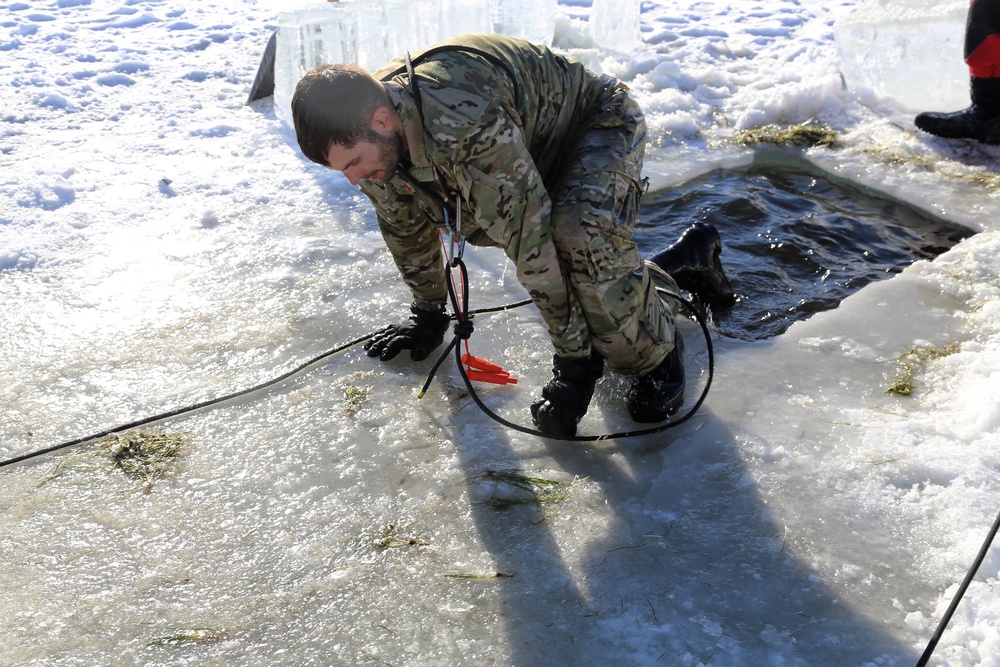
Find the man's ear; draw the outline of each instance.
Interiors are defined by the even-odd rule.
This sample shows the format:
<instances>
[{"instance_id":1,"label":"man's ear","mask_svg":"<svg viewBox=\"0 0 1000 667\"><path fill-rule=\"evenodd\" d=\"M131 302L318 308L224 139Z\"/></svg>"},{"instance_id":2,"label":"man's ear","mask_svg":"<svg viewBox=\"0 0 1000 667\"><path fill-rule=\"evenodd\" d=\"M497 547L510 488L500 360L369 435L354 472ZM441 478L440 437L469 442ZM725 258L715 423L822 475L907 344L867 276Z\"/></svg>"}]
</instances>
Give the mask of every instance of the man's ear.
<instances>
[{"instance_id":1,"label":"man's ear","mask_svg":"<svg viewBox=\"0 0 1000 667\"><path fill-rule=\"evenodd\" d=\"M392 115L387 107L383 106L379 106L373 111L370 119L371 127L376 130L390 130L392 127Z\"/></svg>"}]
</instances>

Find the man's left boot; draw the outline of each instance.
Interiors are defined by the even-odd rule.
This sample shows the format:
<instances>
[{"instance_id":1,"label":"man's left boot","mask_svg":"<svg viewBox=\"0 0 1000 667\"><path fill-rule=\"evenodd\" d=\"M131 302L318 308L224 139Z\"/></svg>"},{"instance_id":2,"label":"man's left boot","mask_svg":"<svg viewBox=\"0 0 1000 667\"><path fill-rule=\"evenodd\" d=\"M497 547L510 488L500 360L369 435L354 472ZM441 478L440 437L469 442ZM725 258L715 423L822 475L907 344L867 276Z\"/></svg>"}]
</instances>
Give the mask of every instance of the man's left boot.
<instances>
[{"instance_id":1,"label":"man's left boot","mask_svg":"<svg viewBox=\"0 0 1000 667\"><path fill-rule=\"evenodd\" d=\"M1000 144L1000 78L982 78L972 77L970 90L972 105L966 109L951 113L926 112L915 116L914 123L918 128L928 133L947 138L971 139L987 144Z\"/></svg>"},{"instance_id":2,"label":"man's left boot","mask_svg":"<svg viewBox=\"0 0 1000 667\"><path fill-rule=\"evenodd\" d=\"M680 333L675 331L675 344L673 349L655 369L648 374L634 378L626 392L627 407L633 420L640 423L657 423L666 421L669 416L675 414L683 403L685 386L685 374L683 364L683 345Z\"/></svg>"},{"instance_id":3,"label":"man's left boot","mask_svg":"<svg viewBox=\"0 0 1000 667\"><path fill-rule=\"evenodd\" d=\"M670 275L681 289L690 292L698 301L709 306L726 308L734 305L736 301L733 289L724 271L720 258L722 243L717 229L710 224L699 222L689 226L673 245L647 258Z\"/></svg>"}]
</instances>

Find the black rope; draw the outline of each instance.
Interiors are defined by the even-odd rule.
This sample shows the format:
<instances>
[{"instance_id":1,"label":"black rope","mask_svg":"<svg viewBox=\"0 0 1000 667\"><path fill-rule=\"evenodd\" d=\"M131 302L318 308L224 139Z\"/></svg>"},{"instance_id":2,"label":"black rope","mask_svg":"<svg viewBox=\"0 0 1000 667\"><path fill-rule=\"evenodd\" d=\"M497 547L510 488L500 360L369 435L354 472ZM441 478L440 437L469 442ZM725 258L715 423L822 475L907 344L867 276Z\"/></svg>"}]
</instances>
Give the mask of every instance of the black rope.
<instances>
[{"instance_id":1,"label":"black rope","mask_svg":"<svg viewBox=\"0 0 1000 667\"><path fill-rule=\"evenodd\" d=\"M156 415L124 424L82 437L0 461L0 469L5 467L105 437L109 435L144 426L219 404L262 390L281 383L334 355L369 340L376 332L367 335L343 344L318 356L275 378L246 389L172 410ZM507 311L530 304L531 300L527 299L516 303L475 310L474 314L486 314Z\"/></svg>"},{"instance_id":2,"label":"black rope","mask_svg":"<svg viewBox=\"0 0 1000 667\"><path fill-rule=\"evenodd\" d=\"M275 378L246 389L176 409L160 414L114 427L109 429L12 458L0 462L0 469L20 462L104 437L119 432L147 425L232 400L281 383L325 359L370 339L376 331L363 337L356 339L324 353Z\"/></svg>"},{"instance_id":3,"label":"black rope","mask_svg":"<svg viewBox=\"0 0 1000 667\"><path fill-rule=\"evenodd\" d=\"M446 268L458 270L462 285L461 304L454 285L453 271L449 271L449 278L446 282L449 295L459 323L455 327L455 337L434 365L419 395L421 397L426 393L436 372L450 352L454 349L457 366L474 402L489 417L502 425L519 432L537 437L576 442L589 442L632 437L656 434L680 425L691 419L706 399L714 376L714 350L707 322L704 317L692 303L679 295L673 295L693 313L703 332L706 343L708 358L708 371L706 383L696 403L682 416L654 427L592 436L583 435L563 436L544 433L537 429L524 426L510 421L493 412L480 398L461 360L462 355L459 340L468 338L471 334L472 315L465 315L468 311L468 280L466 267L461 259L457 258ZM517 305L532 303L529 299Z\"/></svg>"},{"instance_id":4,"label":"black rope","mask_svg":"<svg viewBox=\"0 0 1000 667\"><path fill-rule=\"evenodd\" d=\"M456 360L460 373L473 400L480 409L493 420L507 427L522 433L548 439L579 442L590 442L642 436L655 434L680 425L691 419L707 398L714 374L714 351L708 326L705 319L691 303L682 297L676 297L691 310L702 329L706 341L708 358L708 373L705 385L696 403L682 416L654 427L599 435L582 435L566 436L547 434L537 429L526 427L508 420L493 412L480 398L461 361L461 350L454 344ZM452 343L457 345L458 339L457 335Z\"/></svg>"},{"instance_id":5,"label":"black rope","mask_svg":"<svg viewBox=\"0 0 1000 667\"><path fill-rule=\"evenodd\" d=\"M456 334L446 348L443 354L439 356L437 360L432 367L424 384L418 394L418 398L423 398L430 386L438 370L453 348L457 347L461 337Z\"/></svg>"},{"instance_id":6,"label":"black rope","mask_svg":"<svg viewBox=\"0 0 1000 667\"><path fill-rule=\"evenodd\" d=\"M941 620L934 634L931 638L924 652L918 661L915 667L925 667L928 662L967 589L985 558L1000 527L1000 513L996 519L974 562Z\"/></svg>"}]
</instances>

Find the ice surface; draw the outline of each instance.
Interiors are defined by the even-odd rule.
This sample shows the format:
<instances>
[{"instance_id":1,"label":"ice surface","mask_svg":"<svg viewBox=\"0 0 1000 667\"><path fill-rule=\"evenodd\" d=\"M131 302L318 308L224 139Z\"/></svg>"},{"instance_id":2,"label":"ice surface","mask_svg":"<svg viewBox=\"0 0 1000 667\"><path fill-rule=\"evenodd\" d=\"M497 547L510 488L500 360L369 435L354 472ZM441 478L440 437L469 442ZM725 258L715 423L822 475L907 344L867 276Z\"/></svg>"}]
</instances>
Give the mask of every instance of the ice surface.
<instances>
[{"instance_id":1,"label":"ice surface","mask_svg":"<svg viewBox=\"0 0 1000 667\"><path fill-rule=\"evenodd\" d=\"M274 101L276 114L290 127L291 123L289 104L296 84L303 74L314 66L333 63L353 63L372 71L407 52L414 52L445 39L467 33L499 33L526 38L530 41L551 44L555 20L555 0L491 0L487 3L476 0L348 0L341 2L316 5L282 13L278 19Z\"/></svg>"},{"instance_id":2,"label":"ice surface","mask_svg":"<svg viewBox=\"0 0 1000 667\"><path fill-rule=\"evenodd\" d=\"M967 4L950 0L869 0L846 18L837 22L834 30L841 59L842 72L848 88L857 94L888 98L902 109L910 112L958 110L969 105L969 73L963 59L963 49Z\"/></svg>"}]
</instances>

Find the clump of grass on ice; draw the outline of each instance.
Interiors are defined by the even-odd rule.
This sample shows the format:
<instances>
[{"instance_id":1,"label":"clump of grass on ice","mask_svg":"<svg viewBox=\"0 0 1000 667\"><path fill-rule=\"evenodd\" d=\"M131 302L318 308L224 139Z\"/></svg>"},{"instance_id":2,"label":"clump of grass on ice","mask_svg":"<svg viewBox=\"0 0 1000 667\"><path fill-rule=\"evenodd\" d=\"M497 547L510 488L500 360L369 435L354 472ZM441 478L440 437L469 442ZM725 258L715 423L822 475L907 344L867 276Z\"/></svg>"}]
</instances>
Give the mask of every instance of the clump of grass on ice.
<instances>
[{"instance_id":1,"label":"clump of grass on ice","mask_svg":"<svg viewBox=\"0 0 1000 667\"><path fill-rule=\"evenodd\" d=\"M186 629L181 629L167 636L151 642L151 645L160 646L175 646L187 644L208 644L223 641L229 637L229 630L224 628L223 629L201 628L188 628Z\"/></svg>"},{"instance_id":2,"label":"clump of grass on ice","mask_svg":"<svg viewBox=\"0 0 1000 667\"><path fill-rule=\"evenodd\" d=\"M763 144L790 145L804 147L814 147L818 146L833 147L838 144L837 132L827 125L812 120L789 126L782 126L771 124L738 132L733 136L733 142L740 146L749 147Z\"/></svg>"},{"instance_id":3,"label":"clump of grass on ice","mask_svg":"<svg viewBox=\"0 0 1000 667\"><path fill-rule=\"evenodd\" d=\"M181 433L160 433L142 430L109 435L100 445L102 450L110 459L113 465L131 478L150 484L156 479L172 471L177 459L188 442L186 436Z\"/></svg>"},{"instance_id":4,"label":"clump of grass on ice","mask_svg":"<svg viewBox=\"0 0 1000 667\"><path fill-rule=\"evenodd\" d=\"M352 417L361 411L368 405L372 389L371 385L364 382L372 377L373 373L360 371L351 374L341 380L341 386L343 393L343 410L346 415Z\"/></svg>"},{"instance_id":5,"label":"clump of grass on ice","mask_svg":"<svg viewBox=\"0 0 1000 667\"><path fill-rule=\"evenodd\" d=\"M449 578L464 579L509 579L515 576L515 573L499 571L498 572L485 574L469 573L457 573L445 574L444 576Z\"/></svg>"},{"instance_id":6,"label":"clump of grass on ice","mask_svg":"<svg viewBox=\"0 0 1000 667\"><path fill-rule=\"evenodd\" d=\"M535 502L540 504L561 502L567 499L576 480L564 481L552 479L517 469L488 469L474 477L475 481L490 485L493 491L485 498L485 502L500 509L529 502ZM516 491L511 494L509 490Z\"/></svg>"},{"instance_id":7,"label":"clump of grass on ice","mask_svg":"<svg viewBox=\"0 0 1000 667\"><path fill-rule=\"evenodd\" d=\"M896 359L898 367L896 379L885 391L885 393L902 396L911 396L915 388L915 379L920 369L926 363L955 353L960 349L957 344L953 343L941 348L931 346L911 349Z\"/></svg>"},{"instance_id":8,"label":"clump of grass on ice","mask_svg":"<svg viewBox=\"0 0 1000 667\"><path fill-rule=\"evenodd\" d=\"M402 528L396 524L390 523L385 526L380 533L374 540L374 548L381 550L395 548L418 546L428 546L429 543L413 536L406 534Z\"/></svg>"}]
</instances>

